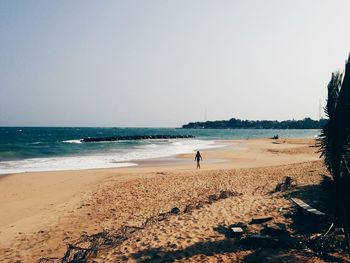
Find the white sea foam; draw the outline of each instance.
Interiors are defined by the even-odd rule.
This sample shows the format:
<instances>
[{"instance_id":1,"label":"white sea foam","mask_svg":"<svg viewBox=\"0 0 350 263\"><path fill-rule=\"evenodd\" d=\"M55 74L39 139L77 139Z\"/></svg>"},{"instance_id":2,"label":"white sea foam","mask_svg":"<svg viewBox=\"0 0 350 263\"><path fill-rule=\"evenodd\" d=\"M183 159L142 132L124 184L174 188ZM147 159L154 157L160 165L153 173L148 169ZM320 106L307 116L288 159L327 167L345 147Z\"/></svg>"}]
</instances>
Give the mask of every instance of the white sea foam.
<instances>
[{"instance_id":1,"label":"white sea foam","mask_svg":"<svg viewBox=\"0 0 350 263\"><path fill-rule=\"evenodd\" d=\"M80 156L45 158L36 158L14 161L6 161L0 162L0 174L5 174L25 172L44 171L67 170L74 170L100 168L112 168L132 166L136 165L133 161L137 160L157 158L165 157L185 153L190 153L197 150L201 150L221 147L226 146L221 144L219 145L213 141L201 140L186 140L171 140L142 145L135 148L121 149L117 149L117 148L110 152L104 152L97 155ZM71 140L75 142L79 140Z\"/></svg>"},{"instance_id":2,"label":"white sea foam","mask_svg":"<svg viewBox=\"0 0 350 263\"><path fill-rule=\"evenodd\" d=\"M66 140L62 142L67 143L75 143L79 144L82 143L81 140Z\"/></svg>"},{"instance_id":3,"label":"white sea foam","mask_svg":"<svg viewBox=\"0 0 350 263\"><path fill-rule=\"evenodd\" d=\"M110 158L107 156L76 156L74 157L45 158L37 158L15 161L0 162L0 174L6 174L28 172L48 171L65 170L77 170L84 169L103 168L124 167L133 166L137 164L131 163L115 163L112 158Z\"/></svg>"}]
</instances>

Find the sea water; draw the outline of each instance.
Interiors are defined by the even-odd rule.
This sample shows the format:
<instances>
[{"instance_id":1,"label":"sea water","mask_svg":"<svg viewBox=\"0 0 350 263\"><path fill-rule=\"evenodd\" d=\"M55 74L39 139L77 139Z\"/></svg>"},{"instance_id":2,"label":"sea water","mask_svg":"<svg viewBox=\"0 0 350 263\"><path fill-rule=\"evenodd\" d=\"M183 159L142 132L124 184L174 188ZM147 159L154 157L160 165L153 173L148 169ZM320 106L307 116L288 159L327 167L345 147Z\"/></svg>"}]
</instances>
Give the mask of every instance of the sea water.
<instances>
[{"instance_id":1,"label":"sea water","mask_svg":"<svg viewBox=\"0 0 350 263\"><path fill-rule=\"evenodd\" d=\"M193 152L197 150L204 150L223 146L223 144L217 144L216 140L225 140L255 138L268 138L277 134L282 137L314 138L319 134L319 130L268 130L246 129L186 129L164 128L105 128L41 127L0 127L0 174L4 174L37 171L68 170L133 166L136 160L158 158ZM79 140L88 137L131 136L136 135L194 135L195 138L184 139L144 140L135 140L89 143L83 143Z\"/></svg>"}]
</instances>

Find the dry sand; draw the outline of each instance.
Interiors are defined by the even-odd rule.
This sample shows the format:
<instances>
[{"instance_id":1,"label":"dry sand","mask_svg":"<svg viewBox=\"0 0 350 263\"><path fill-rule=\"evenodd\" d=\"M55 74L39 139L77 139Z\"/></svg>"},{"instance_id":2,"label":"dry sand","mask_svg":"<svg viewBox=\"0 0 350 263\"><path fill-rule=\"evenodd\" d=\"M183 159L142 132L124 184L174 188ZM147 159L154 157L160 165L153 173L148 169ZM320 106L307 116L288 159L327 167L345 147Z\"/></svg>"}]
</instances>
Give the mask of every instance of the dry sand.
<instances>
[{"instance_id":1,"label":"dry sand","mask_svg":"<svg viewBox=\"0 0 350 263\"><path fill-rule=\"evenodd\" d=\"M141 229L128 236L127 240L115 247L99 251L95 262L128 262L159 261L191 261L224 262L247 261L258 253L268 253L267 258L278 257L281 261L324 262L311 253L296 251L259 251L239 248L233 244L233 239L227 238L224 231L231 224L239 222L249 223L253 217L272 216L275 223L284 223L289 225L293 222L284 215L291 210L292 204L289 197L282 193L269 194L285 176L290 176L297 184L297 189L306 196L319 193L312 187L319 184L322 178L321 174L327 173L315 151L314 140L300 139L282 139L278 140L260 139L256 140L220 141L227 147L202 152L204 160L201 170L196 170L192 155L182 155L177 157L182 161L167 162L159 160L140 162L140 166L127 168L31 173L26 173L0 177L0 262L38 262L42 257L53 258L52 263L62 258L67 249L67 244L73 243L83 235L91 235L105 230L119 229L123 226L144 226L146 222L151 222ZM176 207L182 211L186 208L197 205L202 202L201 206L188 212L170 216L165 220L152 222L152 218L156 218ZM205 203L210 195L218 195L222 191L229 191L241 194L210 203ZM259 230L260 226L251 225L250 231ZM206 162L206 160L221 160L218 162Z\"/></svg>"}]
</instances>

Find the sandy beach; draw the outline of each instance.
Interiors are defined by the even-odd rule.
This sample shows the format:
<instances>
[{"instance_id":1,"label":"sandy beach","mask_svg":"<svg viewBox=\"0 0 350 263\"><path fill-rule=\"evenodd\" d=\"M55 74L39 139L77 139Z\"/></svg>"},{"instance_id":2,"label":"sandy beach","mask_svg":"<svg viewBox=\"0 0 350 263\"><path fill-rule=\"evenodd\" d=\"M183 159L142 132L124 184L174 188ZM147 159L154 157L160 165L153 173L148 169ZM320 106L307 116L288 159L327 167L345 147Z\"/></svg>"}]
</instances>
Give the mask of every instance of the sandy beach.
<instances>
[{"instance_id":1,"label":"sandy beach","mask_svg":"<svg viewBox=\"0 0 350 263\"><path fill-rule=\"evenodd\" d=\"M93 257L94 262L145 262L149 261L208 262L234 262L245 261L258 262L269 258L273 262L325 262L310 251L286 249L262 250L237 246L234 239L228 238L225 231L232 224L240 222L247 224L254 218L263 217L273 217L272 222L286 224L288 231L293 234L292 221L287 215L294 209L290 199L291 195L302 196L311 200L315 194L320 195L318 186L327 172L316 151L314 139L251 139L234 141L220 141L225 147L202 152L204 160L201 170L195 170L194 154L179 155L174 161L159 160L140 161L139 166L127 168L28 173L0 176L0 252L1 262L42 262L58 262L66 253L68 244L74 244L83 237L100 233L126 230L126 238L116 245L100 247L97 254ZM292 192L272 193L278 183L282 182L287 175L297 184ZM262 225L249 225L249 232L259 231ZM315 203L316 207L323 210L322 204ZM174 207L179 210L169 213Z\"/></svg>"},{"instance_id":2,"label":"sandy beach","mask_svg":"<svg viewBox=\"0 0 350 263\"><path fill-rule=\"evenodd\" d=\"M0 7L0 263L40 263L253 262L350 263L350 36L348 32L350 1L200 1L122 1L72 1L2 0Z\"/></svg>"}]
</instances>

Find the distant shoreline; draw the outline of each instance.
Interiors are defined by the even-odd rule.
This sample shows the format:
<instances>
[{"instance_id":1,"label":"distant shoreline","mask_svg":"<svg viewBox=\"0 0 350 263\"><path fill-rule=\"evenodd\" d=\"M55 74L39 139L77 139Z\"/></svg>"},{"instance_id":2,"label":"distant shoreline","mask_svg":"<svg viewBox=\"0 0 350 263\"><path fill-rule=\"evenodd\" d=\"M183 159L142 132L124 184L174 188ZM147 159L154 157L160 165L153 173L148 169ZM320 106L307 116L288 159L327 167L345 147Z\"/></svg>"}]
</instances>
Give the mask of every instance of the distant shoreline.
<instances>
[{"instance_id":1,"label":"distant shoreline","mask_svg":"<svg viewBox=\"0 0 350 263\"><path fill-rule=\"evenodd\" d=\"M267 120L242 120L233 118L229 120L222 120L199 122L191 122L182 126L183 129L322 129L327 122L327 119L313 120L310 118L305 118L301 120L289 120L281 121L273 120L275 121Z\"/></svg>"}]
</instances>

